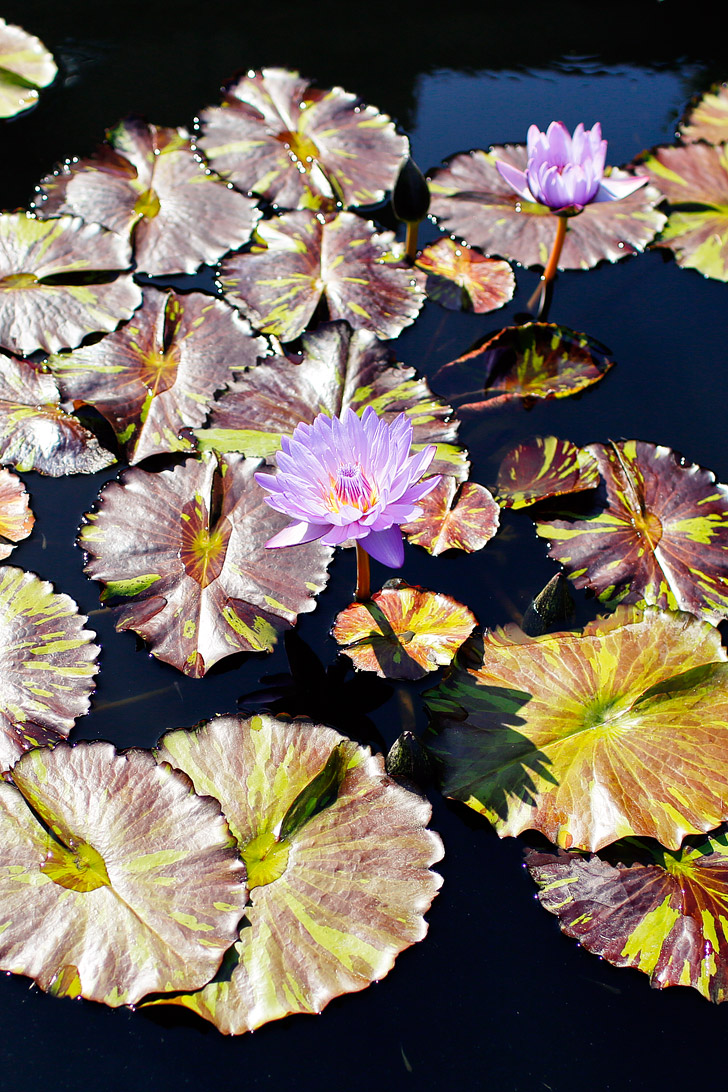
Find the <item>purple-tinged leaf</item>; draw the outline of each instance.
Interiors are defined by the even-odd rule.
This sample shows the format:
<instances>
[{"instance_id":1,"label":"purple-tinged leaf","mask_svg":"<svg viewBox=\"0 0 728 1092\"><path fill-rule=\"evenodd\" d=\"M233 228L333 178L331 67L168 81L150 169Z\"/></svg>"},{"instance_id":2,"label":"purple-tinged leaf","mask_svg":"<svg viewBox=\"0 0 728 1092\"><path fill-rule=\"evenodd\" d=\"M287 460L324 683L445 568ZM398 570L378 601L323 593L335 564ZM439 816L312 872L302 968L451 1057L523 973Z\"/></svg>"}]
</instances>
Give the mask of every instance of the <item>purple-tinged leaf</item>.
<instances>
[{"instance_id":1,"label":"purple-tinged leaf","mask_svg":"<svg viewBox=\"0 0 728 1092\"><path fill-rule=\"evenodd\" d=\"M428 298L451 310L470 310L479 314L486 313L501 307L513 297L515 282L513 271L507 262L485 257L479 251L457 243L448 237L424 248L415 265L427 274L426 290Z\"/></svg>"},{"instance_id":2,"label":"purple-tinged leaf","mask_svg":"<svg viewBox=\"0 0 728 1092\"><path fill-rule=\"evenodd\" d=\"M723 83L713 87L711 91L693 101L679 127L679 134L683 141L692 142L703 140L710 144L716 145L728 141L728 85Z\"/></svg>"},{"instance_id":3,"label":"purple-tinged leaf","mask_svg":"<svg viewBox=\"0 0 728 1092\"><path fill-rule=\"evenodd\" d=\"M8 470L0 468L0 560L9 556L17 543L30 535L34 524L35 518L30 508L30 499L20 478Z\"/></svg>"},{"instance_id":4,"label":"purple-tinged leaf","mask_svg":"<svg viewBox=\"0 0 728 1092\"><path fill-rule=\"evenodd\" d=\"M522 508L553 496L596 488L600 481L598 461L588 449L581 449L569 441L552 436L537 436L517 446L507 453L501 462L498 472L496 491L496 498L503 507Z\"/></svg>"}]
</instances>

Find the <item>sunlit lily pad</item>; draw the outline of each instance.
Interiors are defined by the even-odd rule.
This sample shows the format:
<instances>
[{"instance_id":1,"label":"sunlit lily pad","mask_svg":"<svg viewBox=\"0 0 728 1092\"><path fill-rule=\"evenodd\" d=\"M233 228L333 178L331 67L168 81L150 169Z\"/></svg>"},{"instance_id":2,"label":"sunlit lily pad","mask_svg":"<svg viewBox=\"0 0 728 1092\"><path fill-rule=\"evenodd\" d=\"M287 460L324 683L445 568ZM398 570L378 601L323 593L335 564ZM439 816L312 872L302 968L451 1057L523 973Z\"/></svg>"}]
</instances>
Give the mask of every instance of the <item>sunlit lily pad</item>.
<instances>
[{"instance_id":1,"label":"sunlit lily pad","mask_svg":"<svg viewBox=\"0 0 728 1092\"><path fill-rule=\"evenodd\" d=\"M221 262L220 282L229 301L243 309L255 328L289 342L300 335L307 327L323 295L331 319L346 319L352 327L370 330L382 338L393 338L414 321L424 302L424 274L401 261L402 247L394 241L393 232L376 232L374 225L349 212L327 218L303 209L259 224L251 251L233 255Z\"/></svg>"},{"instance_id":2,"label":"sunlit lily pad","mask_svg":"<svg viewBox=\"0 0 728 1092\"><path fill-rule=\"evenodd\" d=\"M680 135L684 141L696 141L703 140L711 144L720 144L728 141L728 84L722 83L705 94L692 104L679 127Z\"/></svg>"},{"instance_id":3,"label":"sunlit lily pad","mask_svg":"<svg viewBox=\"0 0 728 1092\"><path fill-rule=\"evenodd\" d=\"M151 275L195 272L202 263L211 263L248 240L259 214L252 199L234 190L205 168L193 151L186 131L149 125L139 118L128 118L107 133L107 140L90 159L67 162L57 173L42 179L37 207L42 216L69 213L100 224L128 238L132 231L136 268Z\"/></svg>"},{"instance_id":4,"label":"sunlit lily pad","mask_svg":"<svg viewBox=\"0 0 728 1092\"><path fill-rule=\"evenodd\" d=\"M337 616L332 633L338 644L359 670L373 671L383 678L418 679L441 666L451 662L456 652L475 627L476 620L472 612L449 596L409 585L397 579L390 581L367 602L353 603Z\"/></svg>"},{"instance_id":5,"label":"sunlit lily pad","mask_svg":"<svg viewBox=\"0 0 728 1092\"><path fill-rule=\"evenodd\" d=\"M141 301L141 291L128 274L121 274L110 279L109 275L129 267L131 259L130 245L118 235L96 224L86 224L78 218L67 216L44 220L20 212L0 214L0 345L24 356L40 349L49 352L78 345L88 333L113 331L122 319L128 318Z\"/></svg>"},{"instance_id":6,"label":"sunlit lily pad","mask_svg":"<svg viewBox=\"0 0 728 1092\"><path fill-rule=\"evenodd\" d=\"M728 145L711 146L700 142L683 146L660 147L645 159L638 171L649 176L662 191L670 204L669 218L655 246L672 249L679 265L695 269L711 278L728 281Z\"/></svg>"},{"instance_id":7,"label":"sunlit lily pad","mask_svg":"<svg viewBox=\"0 0 728 1092\"><path fill-rule=\"evenodd\" d=\"M194 732L174 731L162 737L157 757L188 773L199 793L217 796L247 863L251 898L239 939L218 980L198 992L161 998L160 1002L187 1006L228 1034L238 1034L294 1012L320 1012L334 996L360 990L388 973L398 952L423 938L427 928L423 918L442 880L429 867L443 856L440 838L425 828L432 812L426 800L401 788L384 774L383 761L331 729L301 721L285 722L266 717L220 717Z\"/></svg>"},{"instance_id":8,"label":"sunlit lily pad","mask_svg":"<svg viewBox=\"0 0 728 1092\"><path fill-rule=\"evenodd\" d=\"M595 850L627 835L653 837L669 848L678 848L686 834L708 832L728 817L728 666L717 629L688 615L623 607L613 616L595 621L582 632L564 632L529 639L519 630L496 631L465 645L444 682L426 696L437 735L430 748L441 764L443 791L486 815L502 837L535 828L560 846Z\"/></svg>"},{"instance_id":9,"label":"sunlit lily pad","mask_svg":"<svg viewBox=\"0 0 728 1092\"><path fill-rule=\"evenodd\" d=\"M282 208L297 208L318 197L340 199L345 206L377 203L394 184L409 147L406 137L397 134L390 119L339 87L326 91L316 89L296 72L268 68L248 73L226 87L222 106L208 108L200 113L201 133L198 142L215 170L243 191L254 191Z\"/></svg>"},{"instance_id":10,"label":"sunlit lily pad","mask_svg":"<svg viewBox=\"0 0 728 1092\"><path fill-rule=\"evenodd\" d=\"M513 448L502 460L498 472L496 498L503 507L522 508L549 497L596 488L600 480L598 463L595 456L587 449L581 449L569 441L552 436L537 436Z\"/></svg>"},{"instance_id":11,"label":"sunlit lily pad","mask_svg":"<svg viewBox=\"0 0 728 1092\"><path fill-rule=\"evenodd\" d=\"M550 541L550 555L562 563L576 586L592 588L603 601L645 602L689 611L716 623L728 615L728 486L716 482L712 472L678 458L671 449L635 440L608 445L592 444L583 449L596 460L603 483L590 506L579 508L579 498L564 503L558 518L538 519L537 533Z\"/></svg>"},{"instance_id":12,"label":"sunlit lily pad","mask_svg":"<svg viewBox=\"0 0 728 1092\"><path fill-rule=\"evenodd\" d=\"M135 463L155 453L193 450L194 442L179 433L203 424L216 390L222 389L243 366L254 363L267 347L264 338L252 337L249 325L232 307L201 293L176 294L146 287L143 305L126 325L93 345L82 347L69 354L52 356L47 363L60 382L65 399L94 405L111 424L131 463Z\"/></svg>"},{"instance_id":13,"label":"sunlit lily pad","mask_svg":"<svg viewBox=\"0 0 728 1092\"><path fill-rule=\"evenodd\" d=\"M492 148L489 153L478 150L453 156L444 167L433 171L430 178L431 213L445 230L489 254L516 261L525 266L545 266L555 239L557 219L546 206L525 201L508 186L495 167L496 158L524 171L527 158L524 144ZM662 199L655 187L647 186L620 200L587 205L581 213L569 219L566 237L559 264L560 269L591 268L604 259L615 261L644 249L665 222L665 217L653 207ZM630 177L624 172L613 168L610 175L615 178Z\"/></svg>"},{"instance_id":14,"label":"sunlit lily pad","mask_svg":"<svg viewBox=\"0 0 728 1092\"><path fill-rule=\"evenodd\" d=\"M314 610L314 595L325 587L332 550L316 541L292 549L266 550L264 544L287 523L287 518L265 504L263 491L252 478L260 463L231 454L217 459L209 454L200 460L191 459L172 470L151 474L134 467L102 490L98 511L87 516L79 541L88 554L87 575L105 584L104 599L123 599L116 621L117 630L133 630L149 642L152 654L194 677L202 677L215 662L238 651L271 651L279 631L294 623L299 612Z\"/></svg>"},{"instance_id":15,"label":"sunlit lily pad","mask_svg":"<svg viewBox=\"0 0 728 1092\"><path fill-rule=\"evenodd\" d=\"M245 871L217 801L193 795L187 778L156 764L150 754L138 750L119 755L110 743L96 743L33 749L12 770L12 784L0 783L0 891L4 927L0 937L0 968L33 977L43 989L58 995L90 998L111 1005L132 1004L151 991L197 988L210 980L235 937L246 900Z\"/></svg>"},{"instance_id":16,"label":"sunlit lily pad","mask_svg":"<svg viewBox=\"0 0 728 1092\"><path fill-rule=\"evenodd\" d=\"M0 772L9 769L22 752L33 746L56 742L70 732L76 719L88 711L99 649L92 641L94 634L83 627L87 619L78 613L77 606L69 596L54 592L51 584L15 567L1 566L0 571Z\"/></svg>"},{"instance_id":17,"label":"sunlit lily pad","mask_svg":"<svg viewBox=\"0 0 728 1092\"><path fill-rule=\"evenodd\" d=\"M543 906L558 917L561 929L588 950L618 966L634 967L649 975L652 987L660 989L677 985L692 986L711 1001L722 1002L728 998L728 838L725 833L702 839L690 839L673 853L652 842L615 846L609 856L616 859L616 864L596 856L588 858L558 850L551 852L528 850L525 861L539 888L538 898Z\"/></svg>"},{"instance_id":18,"label":"sunlit lily pad","mask_svg":"<svg viewBox=\"0 0 728 1092\"><path fill-rule=\"evenodd\" d=\"M80 424L77 418L60 408L61 396L56 382L52 375L20 359L1 355L0 360L0 461L14 466L23 471L34 470L44 475L55 476L77 473L93 473L114 463L115 456L101 447L95 436Z\"/></svg>"},{"instance_id":19,"label":"sunlit lily pad","mask_svg":"<svg viewBox=\"0 0 728 1092\"><path fill-rule=\"evenodd\" d=\"M424 248L417 261L417 266L427 274L426 290L428 298L451 310L471 310L477 313L485 313L501 307L512 298L515 288L515 278L509 263L486 257L476 250L460 244L449 238L444 238Z\"/></svg>"},{"instance_id":20,"label":"sunlit lily pad","mask_svg":"<svg viewBox=\"0 0 728 1092\"><path fill-rule=\"evenodd\" d=\"M30 508L30 499L20 478L8 470L0 468L0 560L9 556L17 543L30 535L34 524L35 518Z\"/></svg>"},{"instance_id":21,"label":"sunlit lily pad","mask_svg":"<svg viewBox=\"0 0 728 1092\"><path fill-rule=\"evenodd\" d=\"M52 56L39 39L17 26L8 24L0 17L0 118L10 117L35 105L39 97L38 89L47 86L56 78L57 68Z\"/></svg>"},{"instance_id":22,"label":"sunlit lily pad","mask_svg":"<svg viewBox=\"0 0 728 1092\"><path fill-rule=\"evenodd\" d=\"M449 549L457 549L472 552L482 549L497 532L499 524L499 508L490 492L482 486L473 482L458 483L454 476L443 476L433 490L418 502L423 511L421 516L402 527L410 542L422 546L435 556Z\"/></svg>"},{"instance_id":23,"label":"sunlit lily pad","mask_svg":"<svg viewBox=\"0 0 728 1092\"><path fill-rule=\"evenodd\" d=\"M545 323L527 323L521 326L508 327L500 331L478 348L443 366L433 378L433 385L443 396L457 404L459 414L474 413L514 400L544 399L568 397L599 381L613 365L606 348L588 336L557 325Z\"/></svg>"},{"instance_id":24,"label":"sunlit lily pad","mask_svg":"<svg viewBox=\"0 0 728 1092\"><path fill-rule=\"evenodd\" d=\"M393 352L368 331L352 331L348 324L339 320L302 336L302 354L293 360L287 357L268 358L239 377L214 405L208 427L196 432L201 450L240 451L251 457L271 457L279 449L282 435L291 435L297 423L311 423L321 411L337 417L349 406L360 415L369 404L387 421L404 412L413 426L414 451L434 442L438 450L428 473L452 475L461 480L467 476L467 454L456 444L458 425L450 406L435 398L424 380L416 378L415 370L396 363Z\"/></svg>"}]
</instances>

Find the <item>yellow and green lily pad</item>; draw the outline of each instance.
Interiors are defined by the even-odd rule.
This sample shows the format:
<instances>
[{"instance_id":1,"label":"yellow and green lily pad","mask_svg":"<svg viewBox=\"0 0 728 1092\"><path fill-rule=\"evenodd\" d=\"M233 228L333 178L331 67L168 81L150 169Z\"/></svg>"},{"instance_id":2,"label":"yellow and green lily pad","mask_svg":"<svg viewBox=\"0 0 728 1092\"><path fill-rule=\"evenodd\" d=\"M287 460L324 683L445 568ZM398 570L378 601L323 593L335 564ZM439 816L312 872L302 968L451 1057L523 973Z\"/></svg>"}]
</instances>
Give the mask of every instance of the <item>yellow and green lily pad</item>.
<instances>
[{"instance_id":1,"label":"yellow and green lily pad","mask_svg":"<svg viewBox=\"0 0 728 1092\"><path fill-rule=\"evenodd\" d=\"M18 26L9 24L0 17L0 118L11 117L35 105L39 98L39 90L52 83L57 73L57 67L51 54L39 39Z\"/></svg>"},{"instance_id":2,"label":"yellow and green lily pad","mask_svg":"<svg viewBox=\"0 0 728 1092\"><path fill-rule=\"evenodd\" d=\"M482 549L495 535L499 526L499 508L491 493L478 483L468 481L460 484L453 475L443 475L438 483L427 496L417 502L423 510L421 516L403 526L403 530L410 542L422 546L435 557L448 549L459 549L470 553Z\"/></svg>"},{"instance_id":3,"label":"yellow and green lily pad","mask_svg":"<svg viewBox=\"0 0 728 1092\"><path fill-rule=\"evenodd\" d=\"M692 102L679 128L679 133L682 139L689 142L702 141L715 145L728 141L728 86L725 82L715 86L709 91Z\"/></svg>"},{"instance_id":4,"label":"yellow and green lily pad","mask_svg":"<svg viewBox=\"0 0 728 1092\"><path fill-rule=\"evenodd\" d=\"M4 468L0 472L0 559L4 560L10 555L16 544L30 535L35 521L33 513L30 508L30 499L21 478Z\"/></svg>"},{"instance_id":5,"label":"yellow and green lily pad","mask_svg":"<svg viewBox=\"0 0 728 1092\"><path fill-rule=\"evenodd\" d=\"M550 497L592 489L599 485L600 478L597 460L587 449L581 449L569 441L552 436L536 436L518 445L505 455L499 467L496 488L497 501L504 507L523 508Z\"/></svg>"},{"instance_id":6,"label":"yellow and green lily pad","mask_svg":"<svg viewBox=\"0 0 728 1092\"><path fill-rule=\"evenodd\" d=\"M512 269L507 262L486 257L478 251L448 237L426 247L416 260L416 266L427 274L426 290L428 298L451 310L469 310L479 314L486 313L501 307L512 298L515 288L515 279Z\"/></svg>"}]
</instances>

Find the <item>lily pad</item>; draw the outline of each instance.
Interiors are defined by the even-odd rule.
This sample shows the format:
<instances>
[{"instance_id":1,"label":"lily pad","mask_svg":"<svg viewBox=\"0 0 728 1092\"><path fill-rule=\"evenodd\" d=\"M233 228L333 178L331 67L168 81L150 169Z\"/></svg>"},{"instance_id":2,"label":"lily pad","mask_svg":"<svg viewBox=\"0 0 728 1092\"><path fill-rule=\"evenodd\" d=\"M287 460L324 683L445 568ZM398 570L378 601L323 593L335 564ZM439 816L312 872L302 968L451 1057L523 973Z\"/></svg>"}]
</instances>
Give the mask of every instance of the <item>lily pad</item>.
<instances>
[{"instance_id":1,"label":"lily pad","mask_svg":"<svg viewBox=\"0 0 728 1092\"><path fill-rule=\"evenodd\" d=\"M265 544L288 520L264 503L264 493L252 478L260 463L231 454L218 459L209 455L158 474L134 468L103 488L98 511L87 516L78 541L88 554L87 575L105 584L103 599L122 598L115 628L134 631L150 643L150 652L193 677L202 677L216 661L240 651L271 651L279 631L294 623L299 612L314 610L314 595L325 587L332 550L316 541L293 549L265 550Z\"/></svg>"},{"instance_id":2,"label":"lily pad","mask_svg":"<svg viewBox=\"0 0 728 1092\"><path fill-rule=\"evenodd\" d=\"M272 67L250 72L226 87L222 106L208 108L200 113L201 133L197 142L216 171L244 191L253 191L282 208L296 208L318 197L340 200L346 207L380 202L393 186L408 151L408 139L396 133L391 119L339 87L325 91L316 88L296 72Z\"/></svg>"},{"instance_id":3,"label":"lily pad","mask_svg":"<svg viewBox=\"0 0 728 1092\"><path fill-rule=\"evenodd\" d=\"M331 319L346 319L352 327L370 330L382 338L393 338L414 321L423 305L425 276L402 260L402 249L391 232L377 232L374 225L347 211L330 218L302 209L261 223L255 233L251 251L227 257L221 264L220 282L229 301L243 309L255 328L289 342L305 331L323 295Z\"/></svg>"},{"instance_id":4,"label":"lily pad","mask_svg":"<svg viewBox=\"0 0 728 1092\"><path fill-rule=\"evenodd\" d=\"M198 793L213 794L219 799L247 866L252 897L236 947L218 979L198 992L160 998L159 1002L187 1006L227 1034L238 1034L294 1012L320 1012L334 996L360 990L387 974L399 952L424 937L427 928L423 917L442 881L429 867L444 855L439 837L425 828L432 812L427 801L397 785L384 774L383 760L329 728L300 721L286 722L260 716L246 721L236 717L219 717L194 732L172 731L161 739L157 758L188 773Z\"/></svg>"},{"instance_id":5,"label":"lily pad","mask_svg":"<svg viewBox=\"0 0 728 1092\"><path fill-rule=\"evenodd\" d=\"M402 528L410 542L424 547L430 553L436 556L449 549L459 549L470 553L482 549L496 534L499 524L499 508L490 492L482 486L474 482L459 484L454 476L443 476L433 490L417 504L423 509L422 515Z\"/></svg>"},{"instance_id":6,"label":"lily pad","mask_svg":"<svg viewBox=\"0 0 728 1092\"><path fill-rule=\"evenodd\" d=\"M577 939L582 946L618 966L634 967L649 975L652 987L659 989L677 985L692 986L710 1001L721 1002L728 998L728 838L724 832L704 839L691 839L673 853L653 843L634 842L609 852L616 864L596 856L588 858L558 850L547 852L531 850L526 853L526 863L539 889L538 898L545 908L557 916L563 933Z\"/></svg>"},{"instance_id":7,"label":"lily pad","mask_svg":"<svg viewBox=\"0 0 728 1092\"><path fill-rule=\"evenodd\" d=\"M679 133L683 141L693 142L703 140L711 144L720 144L728 141L728 84L721 83L692 103L679 127Z\"/></svg>"},{"instance_id":8,"label":"lily pad","mask_svg":"<svg viewBox=\"0 0 728 1092\"><path fill-rule=\"evenodd\" d=\"M33 746L54 743L69 734L77 718L88 711L99 647L91 642L96 635L83 627L87 619L79 614L75 602L67 595L54 592L51 584L15 567L1 566L0 571L0 772L8 770L23 752Z\"/></svg>"},{"instance_id":9,"label":"lily pad","mask_svg":"<svg viewBox=\"0 0 728 1092\"><path fill-rule=\"evenodd\" d=\"M235 937L246 900L245 871L217 801L193 795L187 778L155 763L151 755L138 750L119 755L111 744L97 742L35 749L24 756L12 770L12 784L0 783L0 889L4 928L0 937L0 965L4 970L32 976L43 989L57 995L89 998L114 1006L132 1004L151 991L195 988L210 980Z\"/></svg>"},{"instance_id":10,"label":"lily pad","mask_svg":"<svg viewBox=\"0 0 728 1092\"><path fill-rule=\"evenodd\" d=\"M294 359L285 356L269 358L242 374L217 401L210 414L209 427L197 431L200 450L240 451L251 457L272 457L279 448L282 435L291 435L299 422L311 423L321 411L337 417L349 406L360 415L369 404L387 421L404 412L413 426L414 452L433 442L438 449L429 474L452 475L461 480L467 476L467 454L456 444L458 427L451 408L434 396L423 379L417 379L415 369L396 363L393 352L368 331L354 330L344 321L325 324L302 337L302 353Z\"/></svg>"},{"instance_id":11,"label":"lily pad","mask_svg":"<svg viewBox=\"0 0 728 1092\"><path fill-rule=\"evenodd\" d=\"M195 272L202 263L216 262L224 253L247 242L260 214L251 198L242 195L211 173L194 153L186 130L149 125L139 118L127 118L107 133L107 140L91 158L67 162L56 173L41 180L36 206L42 217L66 213L100 224L128 238L132 234L137 269L152 275Z\"/></svg>"},{"instance_id":12,"label":"lily pad","mask_svg":"<svg viewBox=\"0 0 728 1092\"><path fill-rule=\"evenodd\" d=\"M521 508L529 506L540 500L559 495L592 489L599 485L600 479L598 463L595 456L587 449L581 449L569 441L552 436L537 436L513 448L502 460L498 472L496 495L498 502L504 507Z\"/></svg>"},{"instance_id":13,"label":"lily pad","mask_svg":"<svg viewBox=\"0 0 728 1092\"><path fill-rule=\"evenodd\" d=\"M712 472L678 458L671 449L639 441L588 445L584 450L596 460L603 483L587 511L574 507L559 511L560 518L537 519L537 533L550 541L549 555L562 563L576 586L592 588L603 601L645 602L692 612L716 624L728 614L728 486L716 482Z\"/></svg>"},{"instance_id":14,"label":"lily pad","mask_svg":"<svg viewBox=\"0 0 728 1092\"><path fill-rule=\"evenodd\" d=\"M17 26L8 24L0 17L0 117L4 118L13 116L35 105L39 98L38 89L48 86L56 78L57 68L52 56L39 39Z\"/></svg>"},{"instance_id":15,"label":"lily pad","mask_svg":"<svg viewBox=\"0 0 728 1092\"><path fill-rule=\"evenodd\" d=\"M30 535L34 524L35 518L30 508L30 499L20 478L8 470L0 468L0 560L9 556L17 543Z\"/></svg>"},{"instance_id":16,"label":"lily pad","mask_svg":"<svg viewBox=\"0 0 728 1092\"><path fill-rule=\"evenodd\" d=\"M115 463L115 456L101 447L95 436L80 424L78 419L61 408L61 396L56 382L52 375L21 359L1 355L0 363L0 461L13 465L22 471L34 470L43 475L56 476L77 473L93 473Z\"/></svg>"},{"instance_id":17,"label":"lily pad","mask_svg":"<svg viewBox=\"0 0 728 1092\"><path fill-rule=\"evenodd\" d=\"M498 630L464 646L447 678L426 697L438 735L429 748L441 763L443 791L486 815L501 836L516 835L532 827L560 846L594 850L630 835L653 837L667 847L678 848L686 834L709 832L728 817L728 668L717 629L689 615L621 607L614 616L596 621L580 632L564 632L529 639L520 629Z\"/></svg>"},{"instance_id":18,"label":"lily pad","mask_svg":"<svg viewBox=\"0 0 728 1092\"><path fill-rule=\"evenodd\" d=\"M108 275L128 268L132 259L129 244L118 235L96 224L87 224L78 218L67 216L44 220L20 212L0 214L0 345L24 356L38 350L54 352L62 348L77 346L88 333L113 331L121 320L128 319L141 300L141 291L128 274L120 274L110 280Z\"/></svg>"},{"instance_id":19,"label":"lily pad","mask_svg":"<svg viewBox=\"0 0 728 1092\"><path fill-rule=\"evenodd\" d=\"M128 323L96 344L79 348L72 353L50 357L47 364L61 384L64 398L95 406L111 424L131 464L157 453L194 450L194 440L180 431L202 425L215 392L227 385L235 372L254 362L266 349L265 339L252 337L249 325L232 307L201 293L178 294L146 287L143 305Z\"/></svg>"},{"instance_id":20,"label":"lily pad","mask_svg":"<svg viewBox=\"0 0 728 1092\"><path fill-rule=\"evenodd\" d=\"M679 266L696 269L708 277L728 282L728 145L713 146L701 143L684 146L660 147L645 159L638 172L649 176L662 191L670 206L668 221L654 246L671 249Z\"/></svg>"},{"instance_id":21,"label":"lily pad","mask_svg":"<svg viewBox=\"0 0 728 1092\"><path fill-rule=\"evenodd\" d=\"M604 346L588 336L557 325L545 323L527 323L523 325L504 328L475 349L442 367L433 378L433 384L443 396L457 403L458 413L475 413L516 400L563 398L576 394L600 380L613 365Z\"/></svg>"},{"instance_id":22,"label":"lily pad","mask_svg":"<svg viewBox=\"0 0 728 1092\"><path fill-rule=\"evenodd\" d=\"M489 152L477 150L456 155L443 167L432 172L429 181L431 200L430 211L443 229L490 255L496 254L526 266L546 266L555 238L557 223L555 215L545 206L526 201L512 190L498 172L494 161L499 160L524 171L527 161L525 144L491 148ZM581 213L569 219L567 233L559 263L561 269L588 269L605 259L613 262L644 249L664 224L666 218L654 208L661 199L658 189L648 185L622 200L587 205ZM614 178L630 177L623 171L613 168L609 174Z\"/></svg>"},{"instance_id":23,"label":"lily pad","mask_svg":"<svg viewBox=\"0 0 728 1092\"><path fill-rule=\"evenodd\" d=\"M454 239L444 238L424 248L417 260L417 267L427 274L426 291L429 298L452 310L470 310L476 313L486 313L501 307L513 297L515 286L515 278L509 263L486 257L473 248L459 244Z\"/></svg>"},{"instance_id":24,"label":"lily pad","mask_svg":"<svg viewBox=\"0 0 728 1092\"><path fill-rule=\"evenodd\" d=\"M471 633L477 623L472 612L449 596L409 585L397 579L389 581L367 602L353 603L337 616L332 633L339 646L359 670L373 671L383 678L418 679L441 666L451 662L457 650Z\"/></svg>"}]
</instances>

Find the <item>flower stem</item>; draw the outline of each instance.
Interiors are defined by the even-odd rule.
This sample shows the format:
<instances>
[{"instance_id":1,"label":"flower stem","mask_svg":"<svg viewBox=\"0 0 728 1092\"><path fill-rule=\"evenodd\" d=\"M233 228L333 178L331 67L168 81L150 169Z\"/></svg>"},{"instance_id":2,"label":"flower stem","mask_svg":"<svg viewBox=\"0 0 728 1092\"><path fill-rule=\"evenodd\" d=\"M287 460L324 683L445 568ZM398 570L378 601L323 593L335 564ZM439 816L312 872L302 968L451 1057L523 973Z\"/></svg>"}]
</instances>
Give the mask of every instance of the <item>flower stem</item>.
<instances>
[{"instance_id":1,"label":"flower stem","mask_svg":"<svg viewBox=\"0 0 728 1092\"><path fill-rule=\"evenodd\" d=\"M410 263L414 263L417 255L418 231L419 225L418 221L407 222L406 231L406 246L405 257Z\"/></svg>"},{"instance_id":2,"label":"flower stem","mask_svg":"<svg viewBox=\"0 0 728 1092\"><path fill-rule=\"evenodd\" d=\"M538 299L539 305L536 317L541 317L548 287L553 280L555 276L565 240L568 225L566 216L557 214L557 231L549 258L537 288L529 300L527 306L528 310L532 310Z\"/></svg>"},{"instance_id":3,"label":"flower stem","mask_svg":"<svg viewBox=\"0 0 728 1092\"><path fill-rule=\"evenodd\" d=\"M363 602L370 599L370 562L368 553L362 547L359 542L356 542L357 570L357 582L356 586L355 597L358 602Z\"/></svg>"}]
</instances>

